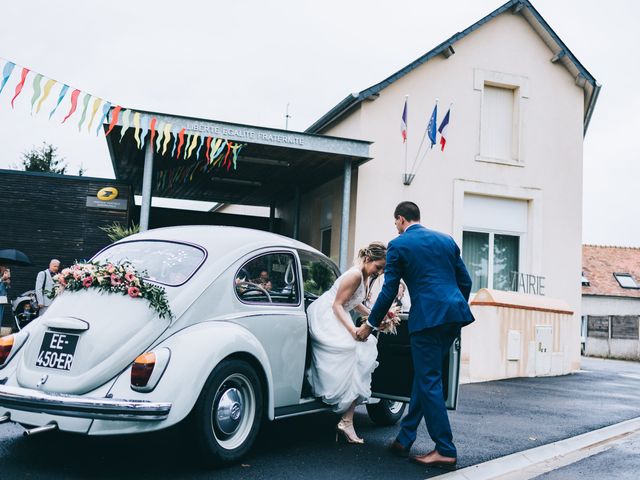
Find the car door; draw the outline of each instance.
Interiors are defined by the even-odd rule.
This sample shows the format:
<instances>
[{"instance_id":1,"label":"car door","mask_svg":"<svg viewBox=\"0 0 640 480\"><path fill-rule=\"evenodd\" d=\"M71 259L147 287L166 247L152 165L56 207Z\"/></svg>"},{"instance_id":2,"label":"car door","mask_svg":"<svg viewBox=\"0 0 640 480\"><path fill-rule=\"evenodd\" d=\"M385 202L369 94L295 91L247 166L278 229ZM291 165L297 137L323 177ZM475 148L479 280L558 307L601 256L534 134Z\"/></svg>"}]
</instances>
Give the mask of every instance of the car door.
<instances>
[{"instance_id":1,"label":"car door","mask_svg":"<svg viewBox=\"0 0 640 480\"><path fill-rule=\"evenodd\" d=\"M274 403L276 407L297 403L300 397L300 389L303 381L306 347L307 321L303 306L298 264L294 250L283 248L274 248L251 253L244 259L235 273L233 285L238 302L238 309L245 315L241 315L233 321L243 325L258 339L268 356L273 377Z\"/></svg>"},{"instance_id":2,"label":"car door","mask_svg":"<svg viewBox=\"0 0 640 480\"><path fill-rule=\"evenodd\" d=\"M413 367L408 329L408 315L403 313L400 317L402 321L397 328L397 335L385 334L378 334L378 359L379 365L373 373L372 382L372 397L388 399L405 402L409 401L411 394L413 379ZM443 366L443 391L447 408L454 411L457 406L460 360L460 338L456 338L450 350L448 358Z\"/></svg>"}]
</instances>

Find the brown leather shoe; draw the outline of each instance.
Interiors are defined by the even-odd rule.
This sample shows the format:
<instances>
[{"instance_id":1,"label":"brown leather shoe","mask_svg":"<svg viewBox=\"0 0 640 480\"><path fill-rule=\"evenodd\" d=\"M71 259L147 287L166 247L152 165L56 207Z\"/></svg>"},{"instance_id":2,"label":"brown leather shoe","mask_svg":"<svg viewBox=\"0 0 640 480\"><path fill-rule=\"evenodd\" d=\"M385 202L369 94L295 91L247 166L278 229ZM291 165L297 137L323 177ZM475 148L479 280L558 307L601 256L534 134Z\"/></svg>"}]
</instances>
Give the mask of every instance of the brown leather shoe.
<instances>
[{"instance_id":1,"label":"brown leather shoe","mask_svg":"<svg viewBox=\"0 0 640 480\"><path fill-rule=\"evenodd\" d=\"M394 441L390 443L387 447L388 451L392 454L399 457L405 458L409 457L409 453L410 449L404 447L398 440L394 440Z\"/></svg>"},{"instance_id":2,"label":"brown leather shoe","mask_svg":"<svg viewBox=\"0 0 640 480\"><path fill-rule=\"evenodd\" d=\"M455 469L457 461L457 458L453 457L447 457L440 454L437 450L434 450L422 456L415 456L410 458L411 461L420 465L430 467L436 467L448 469Z\"/></svg>"}]
</instances>

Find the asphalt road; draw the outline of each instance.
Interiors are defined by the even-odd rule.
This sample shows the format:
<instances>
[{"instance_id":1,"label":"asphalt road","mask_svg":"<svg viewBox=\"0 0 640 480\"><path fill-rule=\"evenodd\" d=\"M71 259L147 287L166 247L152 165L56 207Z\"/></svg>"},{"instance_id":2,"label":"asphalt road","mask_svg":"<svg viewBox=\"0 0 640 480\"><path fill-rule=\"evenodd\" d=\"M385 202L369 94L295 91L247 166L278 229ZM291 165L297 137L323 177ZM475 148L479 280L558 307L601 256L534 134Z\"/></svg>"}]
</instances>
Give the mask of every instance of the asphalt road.
<instances>
[{"instance_id":1,"label":"asphalt road","mask_svg":"<svg viewBox=\"0 0 640 480\"><path fill-rule=\"evenodd\" d=\"M335 417L325 414L294 418L266 425L252 451L243 464L215 471L204 471L190 452L188 435L180 429L148 435L121 437L87 437L56 433L49 433L29 438L23 437L21 427L11 424L0 425L0 477L4 480L22 479L131 478L176 479L296 479L413 478L417 479L435 476L443 472L437 469L427 469L387 455L385 444L394 437L398 427L381 428L373 426L362 407L356 415L357 432L366 439L366 445L358 446L334 443ZM640 363L583 359L583 371L563 377L514 379L461 386L459 410L450 414L459 455L459 465L463 467L569 437L639 416ZM413 451L419 453L431 450L433 446L423 425Z\"/></svg>"},{"instance_id":2,"label":"asphalt road","mask_svg":"<svg viewBox=\"0 0 640 480\"><path fill-rule=\"evenodd\" d=\"M640 472L640 434L636 434L624 440L608 450L586 458L582 460L537 477L536 480L598 480L605 479L628 480L637 480Z\"/></svg>"}]
</instances>

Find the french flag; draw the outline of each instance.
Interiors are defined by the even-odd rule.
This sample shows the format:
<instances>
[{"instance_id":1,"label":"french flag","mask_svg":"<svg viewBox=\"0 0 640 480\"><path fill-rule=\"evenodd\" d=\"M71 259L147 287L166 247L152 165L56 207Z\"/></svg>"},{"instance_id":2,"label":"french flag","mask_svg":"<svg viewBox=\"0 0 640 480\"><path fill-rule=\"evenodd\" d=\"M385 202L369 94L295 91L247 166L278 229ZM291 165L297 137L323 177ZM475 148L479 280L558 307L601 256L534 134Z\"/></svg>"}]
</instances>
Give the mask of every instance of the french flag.
<instances>
[{"instance_id":1,"label":"french flag","mask_svg":"<svg viewBox=\"0 0 640 480\"><path fill-rule=\"evenodd\" d=\"M450 118L450 112L451 108L449 108L444 117L438 129L438 131L440 134L440 139L441 151L443 151L445 147L446 141L446 133Z\"/></svg>"},{"instance_id":2,"label":"french flag","mask_svg":"<svg viewBox=\"0 0 640 480\"><path fill-rule=\"evenodd\" d=\"M403 110L401 122L401 136L402 134L403 143L405 143L407 139L407 98L405 97L404 109Z\"/></svg>"}]
</instances>

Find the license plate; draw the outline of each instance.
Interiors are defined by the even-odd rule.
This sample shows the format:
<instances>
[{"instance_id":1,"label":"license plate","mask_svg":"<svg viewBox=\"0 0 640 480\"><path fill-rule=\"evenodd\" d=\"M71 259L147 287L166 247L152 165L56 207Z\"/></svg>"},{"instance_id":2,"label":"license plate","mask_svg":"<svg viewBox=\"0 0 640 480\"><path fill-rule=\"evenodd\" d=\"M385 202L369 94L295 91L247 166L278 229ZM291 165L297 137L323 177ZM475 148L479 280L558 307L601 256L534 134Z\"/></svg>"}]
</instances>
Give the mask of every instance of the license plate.
<instances>
[{"instance_id":1,"label":"license plate","mask_svg":"<svg viewBox=\"0 0 640 480\"><path fill-rule=\"evenodd\" d=\"M79 336L80 335L58 333L54 332L45 332L44 337L36 363L36 366L49 368L67 371L71 369Z\"/></svg>"}]
</instances>

